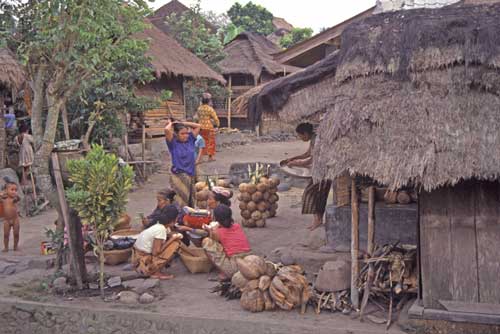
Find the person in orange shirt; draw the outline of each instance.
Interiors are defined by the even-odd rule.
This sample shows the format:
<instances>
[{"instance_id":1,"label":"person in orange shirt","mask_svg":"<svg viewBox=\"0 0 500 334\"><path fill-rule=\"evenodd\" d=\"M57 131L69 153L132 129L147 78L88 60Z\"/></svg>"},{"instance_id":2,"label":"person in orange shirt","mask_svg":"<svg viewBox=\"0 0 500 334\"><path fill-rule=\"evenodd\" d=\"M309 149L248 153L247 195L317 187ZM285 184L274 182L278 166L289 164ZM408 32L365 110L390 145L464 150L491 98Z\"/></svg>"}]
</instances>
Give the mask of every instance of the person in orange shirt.
<instances>
[{"instance_id":1,"label":"person in orange shirt","mask_svg":"<svg viewBox=\"0 0 500 334\"><path fill-rule=\"evenodd\" d=\"M220 127L220 122L215 111L211 106L211 95L208 93L204 93L202 99L202 105L197 109L198 122L201 126L200 134L203 138L206 145L200 154L204 155L208 155L210 162L215 160L214 156L216 151L216 134L215 127Z\"/></svg>"}]
</instances>

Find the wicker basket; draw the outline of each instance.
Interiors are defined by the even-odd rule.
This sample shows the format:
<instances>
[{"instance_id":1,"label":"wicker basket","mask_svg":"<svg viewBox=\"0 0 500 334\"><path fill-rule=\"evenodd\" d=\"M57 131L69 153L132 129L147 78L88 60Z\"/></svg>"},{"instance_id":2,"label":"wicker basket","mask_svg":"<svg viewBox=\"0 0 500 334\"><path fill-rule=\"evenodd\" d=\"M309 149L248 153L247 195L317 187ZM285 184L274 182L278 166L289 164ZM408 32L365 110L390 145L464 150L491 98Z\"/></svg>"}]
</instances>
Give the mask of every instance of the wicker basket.
<instances>
[{"instance_id":1,"label":"wicker basket","mask_svg":"<svg viewBox=\"0 0 500 334\"><path fill-rule=\"evenodd\" d=\"M129 248L121 250L114 250L104 251L105 264L110 265L117 265L128 261L132 253L132 247Z\"/></svg>"},{"instance_id":2,"label":"wicker basket","mask_svg":"<svg viewBox=\"0 0 500 334\"><path fill-rule=\"evenodd\" d=\"M116 231L111 234L111 238L115 239L118 238L122 238L136 236L141 233L141 230L133 229L126 229L122 230Z\"/></svg>"},{"instance_id":3,"label":"wicker basket","mask_svg":"<svg viewBox=\"0 0 500 334\"><path fill-rule=\"evenodd\" d=\"M351 179L349 175L342 175L335 180L334 199L334 204L339 207L346 206L350 205L351 197Z\"/></svg>"},{"instance_id":4,"label":"wicker basket","mask_svg":"<svg viewBox=\"0 0 500 334\"><path fill-rule=\"evenodd\" d=\"M207 273L211 271L214 265L210 262L203 249L199 248L188 248L186 249L181 249L179 252L182 261L188 270L192 273Z\"/></svg>"}]
</instances>

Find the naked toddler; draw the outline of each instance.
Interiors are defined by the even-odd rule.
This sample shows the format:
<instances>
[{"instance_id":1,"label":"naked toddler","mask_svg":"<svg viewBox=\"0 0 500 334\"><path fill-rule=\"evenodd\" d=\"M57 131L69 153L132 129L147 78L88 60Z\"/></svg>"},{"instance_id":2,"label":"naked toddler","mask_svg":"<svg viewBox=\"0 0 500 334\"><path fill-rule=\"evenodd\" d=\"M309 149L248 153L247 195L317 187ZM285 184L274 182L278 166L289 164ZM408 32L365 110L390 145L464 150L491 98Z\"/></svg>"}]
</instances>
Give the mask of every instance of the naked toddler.
<instances>
[{"instance_id":1,"label":"naked toddler","mask_svg":"<svg viewBox=\"0 0 500 334\"><path fill-rule=\"evenodd\" d=\"M10 231L12 228L14 237L14 251L18 251L19 235L20 227L18 210L17 205L20 199L17 192L17 184L7 180L5 185L4 190L1 194L1 198L3 203L4 213L3 220L4 218L4 247L3 252L8 252L9 247L9 243Z\"/></svg>"}]
</instances>

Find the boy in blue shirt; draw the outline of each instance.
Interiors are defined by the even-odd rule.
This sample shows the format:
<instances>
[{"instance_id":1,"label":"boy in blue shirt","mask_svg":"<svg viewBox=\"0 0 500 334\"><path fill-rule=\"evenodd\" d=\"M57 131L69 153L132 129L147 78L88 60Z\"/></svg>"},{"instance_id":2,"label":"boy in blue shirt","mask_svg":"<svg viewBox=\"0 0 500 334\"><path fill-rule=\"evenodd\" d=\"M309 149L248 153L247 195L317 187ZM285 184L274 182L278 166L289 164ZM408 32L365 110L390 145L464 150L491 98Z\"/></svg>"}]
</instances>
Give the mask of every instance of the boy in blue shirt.
<instances>
[{"instance_id":1,"label":"boy in blue shirt","mask_svg":"<svg viewBox=\"0 0 500 334\"><path fill-rule=\"evenodd\" d=\"M196 138L195 145L195 155L196 165L200 164L201 162L202 155L201 152L205 147L206 145L204 140L202 136L200 135L199 134Z\"/></svg>"}]
</instances>

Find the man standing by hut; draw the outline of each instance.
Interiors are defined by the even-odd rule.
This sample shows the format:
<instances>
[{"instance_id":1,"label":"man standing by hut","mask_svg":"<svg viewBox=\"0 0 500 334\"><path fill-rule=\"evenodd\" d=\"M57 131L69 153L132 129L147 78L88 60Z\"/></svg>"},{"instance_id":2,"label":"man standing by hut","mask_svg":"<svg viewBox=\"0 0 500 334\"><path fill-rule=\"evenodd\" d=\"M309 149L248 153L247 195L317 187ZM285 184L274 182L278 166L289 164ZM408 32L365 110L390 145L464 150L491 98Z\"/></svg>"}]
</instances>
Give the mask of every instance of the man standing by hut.
<instances>
[{"instance_id":1,"label":"man standing by hut","mask_svg":"<svg viewBox=\"0 0 500 334\"><path fill-rule=\"evenodd\" d=\"M315 184L311 178L311 180L303 193L302 202L302 214L314 214L313 224L307 228L311 231L322 225L328 197L331 186L331 181L321 181ZM313 125L309 123L301 123L296 128L297 135L303 142L310 142L309 149L304 154L287 159L280 162L280 166L297 167L302 167L311 168L313 159L312 155L316 137L314 130Z\"/></svg>"}]
</instances>

